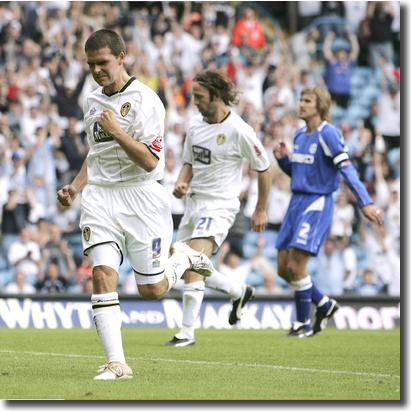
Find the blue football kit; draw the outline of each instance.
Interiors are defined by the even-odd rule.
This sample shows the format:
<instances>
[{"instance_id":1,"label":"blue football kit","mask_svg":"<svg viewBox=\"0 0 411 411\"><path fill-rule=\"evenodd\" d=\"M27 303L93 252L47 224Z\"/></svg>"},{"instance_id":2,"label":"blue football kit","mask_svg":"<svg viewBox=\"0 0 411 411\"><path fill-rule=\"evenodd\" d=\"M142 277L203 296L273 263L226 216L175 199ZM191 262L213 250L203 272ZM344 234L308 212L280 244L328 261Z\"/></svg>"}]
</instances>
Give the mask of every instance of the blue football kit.
<instances>
[{"instance_id":1,"label":"blue football kit","mask_svg":"<svg viewBox=\"0 0 411 411\"><path fill-rule=\"evenodd\" d=\"M353 165L351 164L343 138L334 126L324 121L313 133L307 133L307 127L299 128L295 134L293 151L291 158L287 156L278 161L281 169L291 177L291 189L293 194L276 243L277 249L299 248L317 256L320 247L326 238L332 221L333 203L332 193L338 189L340 182L340 174L342 174L346 182L356 197L360 207L371 204L372 200L364 186L361 182Z\"/></svg>"},{"instance_id":2,"label":"blue football kit","mask_svg":"<svg viewBox=\"0 0 411 411\"><path fill-rule=\"evenodd\" d=\"M331 194L339 188L341 174L356 197L360 208L373 202L361 181L353 165L351 164L343 138L334 126L325 121L313 132L308 134L306 126L297 130L293 142L294 146L291 158L287 156L278 161L280 168L291 177L291 184L292 196L276 242L277 249L286 249L297 248L308 252L315 256L326 238L332 221L334 199ZM323 294L311 280L310 275L303 279L289 283L295 289L296 319L296 328L292 328L289 335L303 335L298 333L302 330L304 336L309 336L320 331L323 327L322 323L336 311L338 306L336 302ZM317 306L316 321L312 328L310 318L311 301Z\"/></svg>"}]
</instances>

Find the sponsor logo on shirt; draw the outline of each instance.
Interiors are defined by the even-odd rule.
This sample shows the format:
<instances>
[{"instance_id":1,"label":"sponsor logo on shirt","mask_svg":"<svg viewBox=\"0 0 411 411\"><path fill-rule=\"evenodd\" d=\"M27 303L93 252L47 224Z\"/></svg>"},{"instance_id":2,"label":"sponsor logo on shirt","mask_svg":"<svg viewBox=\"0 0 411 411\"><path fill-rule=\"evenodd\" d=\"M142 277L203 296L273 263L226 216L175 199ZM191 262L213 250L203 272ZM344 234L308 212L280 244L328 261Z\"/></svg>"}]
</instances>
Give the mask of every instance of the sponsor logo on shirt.
<instances>
[{"instance_id":1,"label":"sponsor logo on shirt","mask_svg":"<svg viewBox=\"0 0 411 411\"><path fill-rule=\"evenodd\" d=\"M114 139L111 134L107 133L100 125L97 121L96 123L95 121L93 129L93 133L94 141L97 143L105 142L114 140Z\"/></svg>"},{"instance_id":2,"label":"sponsor logo on shirt","mask_svg":"<svg viewBox=\"0 0 411 411\"><path fill-rule=\"evenodd\" d=\"M197 161L204 164L209 165L211 162L211 151L208 149L200 146L194 145L192 147L194 161Z\"/></svg>"},{"instance_id":3,"label":"sponsor logo on shirt","mask_svg":"<svg viewBox=\"0 0 411 411\"><path fill-rule=\"evenodd\" d=\"M313 164L314 162L314 155L301 153L293 153L292 156L292 162L302 163L309 164Z\"/></svg>"}]
</instances>

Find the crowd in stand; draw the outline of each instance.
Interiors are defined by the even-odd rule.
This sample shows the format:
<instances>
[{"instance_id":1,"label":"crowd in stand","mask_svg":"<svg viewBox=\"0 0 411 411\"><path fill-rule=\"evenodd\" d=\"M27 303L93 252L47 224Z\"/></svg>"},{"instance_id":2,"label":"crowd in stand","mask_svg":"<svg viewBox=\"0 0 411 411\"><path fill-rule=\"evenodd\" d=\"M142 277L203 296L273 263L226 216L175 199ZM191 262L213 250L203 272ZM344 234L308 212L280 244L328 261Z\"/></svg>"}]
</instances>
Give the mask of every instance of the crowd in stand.
<instances>
[{"instance_id":1,"label":"crowd in stand","mask_svg":"<svg viewBox=\"0 0 411 411\"><path fill-rule=\"evenodd\" d=\"M225 69L241 93L240 103L234 108L256 131L271 157L273 168L273 180L268 212L269 228L259 235L249 230L249 219L256 200L256 175L245 166L241 210L226 242L215 259L220 271L256 286L261 294L286 294L291 292L276 274L276 253L274 242L290 198L289 178L281 172L271 153L277 139L284 139L291 150L293 133L301 124L297 114L299 93L306 86L325 84L333 96L332 120L340 129L348 148L350 156L377 205L385 211L385 225L380 228L368 224L361 216L350 191L343 184L336 194L333 226L318 259L312 259L308 270L324 293L338 296L345 293L357 295L399 295L400 259L400 107L399 2L298 2L298 31L294 33L264 12L257 2L83 2L53 1L49 2L0 2L0 202L1 210L0 293L91 293L91 265L81 250L81 238L78 226L80 198L68 210L57 205L56 191L75 176L87 155L88 145L82 122L82 105L85 95L97 86L88 71L83 48L85 40L93 31L105 27L118 31L125 39L128 52L126 63L127 71L156 90L166 107L166 168L163 183L171 192L180 169L185 125L193 112L190 87L193 76L205 68ZM125 261L120 270L121 292L136 293L131 266ZM184 211L184 200L172 198L173 220L176 228ZM365 102L366 89L353 81L363 73L376 92ZM363 102L361 115L354 115L360 96Z\"/></svg>"}]
</instances>

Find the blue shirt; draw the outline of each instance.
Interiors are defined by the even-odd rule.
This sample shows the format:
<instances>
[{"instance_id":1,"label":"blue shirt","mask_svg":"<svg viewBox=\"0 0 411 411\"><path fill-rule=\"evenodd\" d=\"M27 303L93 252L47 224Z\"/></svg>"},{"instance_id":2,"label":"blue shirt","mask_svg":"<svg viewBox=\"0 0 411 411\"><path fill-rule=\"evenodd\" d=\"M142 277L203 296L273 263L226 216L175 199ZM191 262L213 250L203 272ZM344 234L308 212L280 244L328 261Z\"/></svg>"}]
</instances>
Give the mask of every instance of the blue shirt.
<instances>
[{"instance_id":1,"label":"blue shirt","mask_svg":"<svg viewBox=\"0 0 411 411\"><path fill-rule=\"evenodd\" d=\"M334 126L325 121L312 133L307 133L307 126L297 130L294 139L294 149L291 158L287 156L280 160L278 162L283 171L291 176L291 189L293 193L328 195L337 190L340 183L340 173L342 174L348 185L356 196L360 207L373 203L364 186L360 181L355 169L349 160L348 151L342 136Z\"/></svg>"},{"instance_id":2,"label":"blue shirt","mask_svg":"<svg viewBox=\"0 0 411 411\"><path fill-rule=\"evenodd\" d=\"M351 80L354 64L353 62L345 61L337 61L333 64L327 61L327 64L325 78L325 82L328 88L331 93L340 94L349 94L351 90Z\"/></svg>"}]
</instances>

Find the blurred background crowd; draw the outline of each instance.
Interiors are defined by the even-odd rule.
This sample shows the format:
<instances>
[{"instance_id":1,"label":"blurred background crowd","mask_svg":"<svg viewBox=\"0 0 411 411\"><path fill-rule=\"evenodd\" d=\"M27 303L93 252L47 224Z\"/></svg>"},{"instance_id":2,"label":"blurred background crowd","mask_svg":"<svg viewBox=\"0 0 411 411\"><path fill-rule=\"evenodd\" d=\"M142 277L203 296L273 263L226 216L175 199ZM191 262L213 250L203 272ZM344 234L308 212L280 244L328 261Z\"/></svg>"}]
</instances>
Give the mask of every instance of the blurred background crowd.
<instances>
[{"instance_id":1,"label":"blurred background crowd","mask_svg":"<svg viewBox=\"0 0 411 411\"><path fill-rule=\"evenodd\" d=\"M87 155L88 145L82 122L82 106L85 96L97 86L88 71L84 53L84 42L93 31L102 28L114 29L122 35L127 45L126 67L129 73L156 90L167 108L166 133L166 172L162 182L171 193L180 168L185 125L194 111L191 101L191 82L196 73L206 68L224 69L241 91L241 100L234 110L255 129L271 157L274 171L268 211L269 225L264 233L252 233L249 222L257 197L257 176L245 166L241 209L225 243L215 258L216 266L224 273L256 287L259 294L284 295L293 293L277 275L275 240L290 197L289 178L281 171L272 155L272 148L278 139L285 139L291 151L294 131L301 125L297 112L300 91L307 86L324 84L333 97L331 120L341 131L353 162L377 205L386 211L383 228L368 224L362 216L349 189L343 183L335 196L334 220L327 240L318 257L309 262L309 271L320 289L329 295L400 296L400 5L398 1L204 2L108 2L31 1L27 2L0 2L0 196L1 216L0 293L91 293L91 265L81 248L81 234L78 227L80 195L72 208L62 209L56 201L56 191L75 176ZM126 258L120 269L120 292L137 293L131 268ZM173 218L176 229L184 211L184 201L172 198Z\"/></svg>"}]
</instances>

